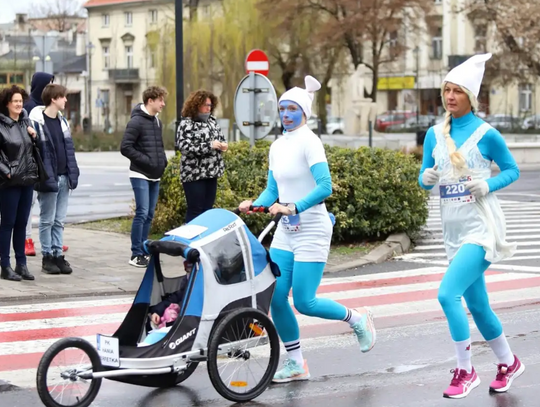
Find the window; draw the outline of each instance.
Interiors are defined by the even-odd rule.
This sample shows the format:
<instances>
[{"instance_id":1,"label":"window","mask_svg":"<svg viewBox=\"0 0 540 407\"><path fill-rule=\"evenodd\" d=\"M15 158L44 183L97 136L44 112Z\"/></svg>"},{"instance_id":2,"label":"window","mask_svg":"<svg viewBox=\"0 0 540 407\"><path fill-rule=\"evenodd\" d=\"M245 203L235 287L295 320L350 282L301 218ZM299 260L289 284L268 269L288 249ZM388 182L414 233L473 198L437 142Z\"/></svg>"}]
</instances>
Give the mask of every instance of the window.
<instances>
[{"instance_id":1,"label":"window","mask_svg":"<svg viewBox=\"0 0 540 407\"><path fill-rule=\"evenodd\" d=\"M158 19L158 11L156 10L151 10L149 11L150 23L157 23Z\"/></svg>"},{"instance_id":2,"label":"window","mask_svg":"<svg viewBox=\"0 0 540 407\"><path fill-rule=\"evenodd\" d=\"M225 285L229 285L246 281L246 274L242 250L236 232L231 232L215 241L209 243L204 246L204 252L208 257L213 268L215 277L219 284Z\"/></svg>"},{"instance_id":3,"label":"window","mask_svg":"<svg viewBox=\"0 0 540 407\"><path fill-rule=\"evenodd\" d=\"M125 25L127 26L131 26L133 22L133 17L132 12L125 12Z\"/></svg>"},{"instance_id":4,"label":"window","mask_svg":"<svg viewBox=\"0 0 540 407\"><path fill-rule=\"evenodd\" d=\"M125 47L126 57L126 66L128 69L133 68L133 46L127 46Z\"/></svg>"},{"instance_id":5,"label":"window","mask_svg":"<svg viewBox=\"0 0 540 407\"><path fill-rule=\"evenodd\" d=\"M519 85L519 106L521 112L530 112L532 109L532 105L533 89L532 84L526 83L528 84L523 84Z\"/></svg>"},{"instance_id":6,"label":"window","mask_svg":"<svg viewBox=\"0 0 540 407\"><path fill-rule=\"evenodd\" d=\"M150 68L155 68L156 66L156 61L157 57L156 56L156 51L154 47L150 48Z\"/></svg>"},{"instance_id":7,"label":"window","mask_svg":"<svg viewBox=\"0 0 540 407\"><path fill-rule=\"evenodd\" d=\"M15 73L17 74L11 74L10 81L11 84L21 84L24 82L24 78L23 74L19 73Z\"/></svg>"},{"instance_id":8,"label":"window","mask_svg":"<svg viewBox=\"0 0 540 407\"><path fill-rule=\"evenodd\" d=\"M129 116L131 115L132 106L133 96L130 94L126 93L125 96L125 114Z\"/></svg>"},{"instance_id":9,"label":"window","mask_svg":"<svg viewBox=\"0 0 540 407\"><path fill-rule=\"evenodd\" d=\"M434 59L442 59L442 27L438 27L440 28L437 28L432 38L432 53L431 58Z\"/></svg>"},{"instance_id":10,"label":"window","mask_svg":"<svg viewBox=\"0 0 540 407\"><path fill-rule=\"evenodd\" d=\"M108 45L102 47L103 53L103 69L107 69L110 68L110 49Z\"/></svg>"},{"instance_id":11,"label":"window","mask_svg":"<svg viewBox=\"0 0 540 407\"><path fill-rule=\"evenodd\" d=\"M443 2L443 0L434 0L434 3L437 4L442 4Z\"/></svg>"},{"instance_id":12,"label":"window","mask_svg":"<svg viewBox=\"0 0 540 407\"><path fill-rule=\"evenodd\" d=\"M102 17L102 26L105 27L109 27L110 23L110 15L108 14L103 14Z\"/></svg>"},{"instance_id":13,"label":"window","mask_svg":"<svg viewBox=\"0 0 540 407\"><path fill-rule=\"evenodd\" d=\"M485 25L479 25L475 27L475 53L485 53L486 51L487 26Z\"/></svg>"},{"instance_id":14,"label":"window","mask_svg":"<svg viewBox=\"0 0 540 407\"><path fill-rule=\"evenodd\" d=\"M8 83L7 74L0 74L0 84L6 84Z\"/></svg>"},{"instance_id":15,"label":"window","mask_svg":"<svg viewBox=\"0 0 540 407\"><path fill-rule=\"evenodd\" d=\"M398 32L397 30L389 33L389 53L391 58L395 58L398 56L398 52L397 48L398 44Z\"/></svg>"}]
</instances>

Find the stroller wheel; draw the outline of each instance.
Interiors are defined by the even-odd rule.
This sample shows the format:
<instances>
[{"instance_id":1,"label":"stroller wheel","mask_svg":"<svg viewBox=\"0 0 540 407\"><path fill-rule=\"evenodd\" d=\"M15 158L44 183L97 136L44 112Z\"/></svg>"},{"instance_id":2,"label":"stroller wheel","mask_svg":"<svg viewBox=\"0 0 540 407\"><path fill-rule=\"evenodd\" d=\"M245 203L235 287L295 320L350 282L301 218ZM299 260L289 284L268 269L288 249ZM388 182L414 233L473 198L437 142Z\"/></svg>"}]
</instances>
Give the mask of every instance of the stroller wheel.
<instances>
[{"instance_id":1,"label":"stroller wheel","mask_svg":"<svg viewBox=\"0 0 540 407\"><path fill-rule=\"evenodd\" d=\"M65 338L54 343L43 355L38 366L36 382L38 395L46 407L87 407L93 402L99 391L103 379L84 379L78 376L82 373L95 372L101 371L101 360L95 348L86 340L79 338Z\"/></svg>"},{"instance_id":2,"label":"stroller wheel","mask_svg":"<svg viewBox=\"0 0 540 407\"><path fill-rule=\"evenodd\" d=\"M234 402L246 402L258 397L270 384L279 364L279 340L277 332L272 322L265 314L258 310L249 308L234 310L229 313L219 321L209 340L207 366L210 379L217 392L225 398Z\"/></svg>"}]
</instances>

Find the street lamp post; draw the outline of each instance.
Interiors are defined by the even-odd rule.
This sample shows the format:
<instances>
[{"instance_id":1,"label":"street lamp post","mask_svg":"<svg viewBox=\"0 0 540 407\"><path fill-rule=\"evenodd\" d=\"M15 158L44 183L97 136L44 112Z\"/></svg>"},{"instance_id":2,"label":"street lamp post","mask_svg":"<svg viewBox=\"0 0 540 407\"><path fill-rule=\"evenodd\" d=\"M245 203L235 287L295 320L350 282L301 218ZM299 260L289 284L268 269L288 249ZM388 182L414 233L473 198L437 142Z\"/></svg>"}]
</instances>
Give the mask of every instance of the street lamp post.
<instances>
[{"instance_id":1,"label":"street lamp post","mask_svg":"<svg viewBox=\"0 0 540 407\"><path fill-rule=\"evenodd\" d=\"M420 99L419 80L419 53L420 49L417 45L414 50L414 51L416 55L416 78L415 82L416 88L416 112L417 130L419 126L419 111L420 113L419 104L421 103Z\"/></svg>"},{"instance_id":2,"label":"street lamp post","mask_svg":"<svg viewBox=\"0 0 540 407\"><path fill-rule=\"evenodd\" d=\"M176 121L175 134L180 122L182 108L184 100L183 87L184 89L183 70L183 0L175 0L175 33L176 65Z\"/></svg>"}]
</instances>

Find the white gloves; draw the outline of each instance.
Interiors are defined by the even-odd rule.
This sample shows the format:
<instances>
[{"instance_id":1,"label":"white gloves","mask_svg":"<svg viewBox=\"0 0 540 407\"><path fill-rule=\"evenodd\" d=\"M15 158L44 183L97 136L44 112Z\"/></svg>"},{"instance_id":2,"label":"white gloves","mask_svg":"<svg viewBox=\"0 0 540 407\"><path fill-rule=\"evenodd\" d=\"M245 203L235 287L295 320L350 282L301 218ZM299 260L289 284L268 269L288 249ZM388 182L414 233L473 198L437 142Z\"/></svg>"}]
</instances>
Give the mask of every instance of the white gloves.
<instances>
[{"instance_id":1,"label":"white gloves","mask_svg":"<svg viewBox=\"0 0 540 407\"><path fill-rule=\"evenodd\" d=\"M429 168L425 169L423 174L422 175L422 183L427 186L435 185L438 181L440 176L440 174L437 170L437 166L436 164L433 168Z\"/></svg>"},{"instance_id":2,"label":"white gloves","mask_svg":"<svg viewBox=\"0 0 540 407\"><path fill-rule=\"evenodd\" d=\"M486 181L484 180L474 180L469 182L465 183L465 186L471 193L473 195L477 198L480 198L486 196L490 191L489 192L489 187Z\"/></svg>"}]
</instances>

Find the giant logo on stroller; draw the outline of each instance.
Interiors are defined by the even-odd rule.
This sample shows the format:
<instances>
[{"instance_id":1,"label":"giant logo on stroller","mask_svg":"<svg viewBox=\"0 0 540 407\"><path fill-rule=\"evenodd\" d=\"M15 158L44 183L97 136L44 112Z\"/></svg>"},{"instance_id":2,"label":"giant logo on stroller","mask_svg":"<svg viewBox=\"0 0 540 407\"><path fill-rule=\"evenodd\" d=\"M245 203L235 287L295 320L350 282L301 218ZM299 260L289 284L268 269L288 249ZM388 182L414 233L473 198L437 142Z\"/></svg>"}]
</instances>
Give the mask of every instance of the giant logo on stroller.
<instances>
[{"instance_id":1,"label":"giant logo on stroller","mask_svg":"<svg viewBox=\"0 0 540 407\"><path fill-rule=\"evenodd\" d=\"M169 345L170 349L172 349L173 350L187 339L194 335L197 329L198 328L195 328L193 329L182 336L175 341L170 343Z\"/></svg>"}]
</instances>

